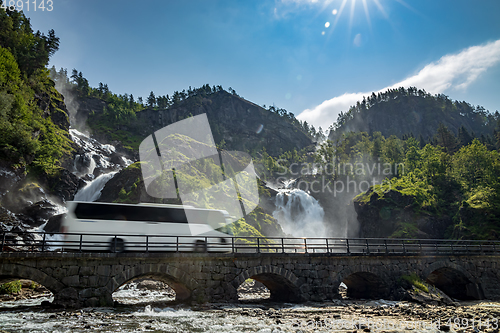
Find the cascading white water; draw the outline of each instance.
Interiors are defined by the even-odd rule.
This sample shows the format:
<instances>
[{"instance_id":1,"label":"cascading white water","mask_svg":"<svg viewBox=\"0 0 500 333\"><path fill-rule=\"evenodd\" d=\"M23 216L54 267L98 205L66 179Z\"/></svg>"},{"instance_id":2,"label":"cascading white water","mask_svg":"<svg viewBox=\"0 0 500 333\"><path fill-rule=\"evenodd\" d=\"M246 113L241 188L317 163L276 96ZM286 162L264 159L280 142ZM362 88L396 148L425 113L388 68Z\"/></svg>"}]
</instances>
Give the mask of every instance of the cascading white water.
<instances>
[{"instance_id":1,"label":"cascading white water","mask_svg":"<svg viewBox=\"0 0 500 333\"><path fill-rule=\"evenodd\" d=\"M101 175L89 183L84 187L77 192L74 198L75 201L85 201L90 202L99 199L101 192L105 185L117 172L112 172Z\"/></svg>"},{"instance_id":2,"label":"cascading white water","mask_svg":"<svg viewBox=\"0 0 500 333\"><path fill-rule=\"evenodd\" d=\"M74 164L75 174L80 177L87 175L87 179L94 177L93 172L97 168L104 173L91 181L77 192L74 198L75 201L96 201L100 196L102 190L108 181L124 166L127 166L134 162L121 156L122 161L117 164L112 162L112 155L115 154L115 147L109 144L103 144L83 133L75 129L70 129L71 138L81 149L84 152L76 156ZM113 161L117 162L116 157Z\"/></svg>"},{"instance_id":3,"label":"cascading white water","mask_svg":"<svg viewBox=\"0 0 500 333\"><path fill-rule=\"evenodd\" d=\"M89 174L93 174L94 170L96 166L95 160L92 158L93 154L89 153L84 153L86 154L78 155L76 156L74 162L74 170L78 173L82 175Z\"/></svg>"},{"instance_id":4,"label":"cascading white water","mask_svg":"<svg viewBox=\"0 0 500 333\"><path fill-rule=\"evenodd\" d=\"M307 193L299 189L281 189L276 196L276 202L275 200L276 209L273 213L273 217L277 219L279 223L285 232L296 237L326 237L324 222L323 224L324 211L320 204L311 196Z\"/></svg>"}]
</instances>

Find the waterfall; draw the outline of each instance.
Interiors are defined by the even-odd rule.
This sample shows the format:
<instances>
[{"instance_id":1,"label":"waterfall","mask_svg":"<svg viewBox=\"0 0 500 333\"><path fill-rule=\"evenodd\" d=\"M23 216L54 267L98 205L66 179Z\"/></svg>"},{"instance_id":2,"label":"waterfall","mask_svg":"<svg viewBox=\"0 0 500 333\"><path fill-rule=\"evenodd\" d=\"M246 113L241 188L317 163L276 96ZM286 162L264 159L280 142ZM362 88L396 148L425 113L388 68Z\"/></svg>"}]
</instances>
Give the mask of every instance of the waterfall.
<instances>
[{"instance_id":1,"label":"waterfall","mask_svg":"<svg viewBox=\"0 0 500 333\"><path fill-rule=\"evenodd\" d=\"M75 157L74 166L74 172L77 176L81 177L87 174L92 174L96 168L102 173L106 173L110 171L115 171L133 163L133 162L116 153L116 150L114 146L109 144L103 144L83 133L75 129L69 129L71 139L80 147L81 152Z\"/></svg>"},{"instance_id":2,"label":"waterfall","mask_svg":"<svg viewBox=\"0 0 500 333\"><path fill-rule=\"evenodd\" d=\"M296 237L326 237L324 222L323 224L324 211L320 204L314 198L304 191L297 189L281 189L277 195L275 203L276 209L273 213L273 217L277 219L279 223L285 232Z\"/></svg>"},{"instance_id":3,"label":"waterfall","mask_svg":"<svg viewBox=\"0 0 500 333\"><path fill-rule=\"evenodd\" d=\"M116 153L115 146L108 144L103 144L83 133L75 129L70 129L70 133L71 139L80 147L80 153L75 156L74 165L74 174L86 180L87 184L77 192L74 198L75 201L96 201L100 196L102 190L106 184L121 168L129 165L134 162ZM94 170L97 170L100 175L94 179Z\"/></svg>"},{"instance_id":4,"label":"waterfall","mask_svg":"<svg viewBox=\"0 0 500 333\"><path fill-rule=\"evenodd\" d=\"M117 171L105 174L101 175L89 183L84 187L77 192L74 198L75 201L86 201L90 202L99 199L102 190L107 182L112 178L113 178Z\"/></svg>"}]
</instances>

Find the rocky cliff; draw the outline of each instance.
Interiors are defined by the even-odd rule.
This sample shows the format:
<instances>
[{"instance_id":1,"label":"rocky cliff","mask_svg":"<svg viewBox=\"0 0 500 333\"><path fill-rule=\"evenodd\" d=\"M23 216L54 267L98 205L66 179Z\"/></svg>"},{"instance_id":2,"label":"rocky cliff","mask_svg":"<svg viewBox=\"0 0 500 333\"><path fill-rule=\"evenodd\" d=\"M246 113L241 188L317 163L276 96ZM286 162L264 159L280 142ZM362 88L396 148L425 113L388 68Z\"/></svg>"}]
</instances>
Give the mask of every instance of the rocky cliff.
<instances>
[{"instance_id":1,"label":"rocky cliff","mask_svg":"<svg viewBox=\"0 0 500 333\"><path fill-rule=\"evenodd\" d=\"M358 216L359 226L359 237L389 237L431 239L448 238L444 236L452 232L448 229L453 226L453 221L451 217L446 215L439 215L427 210L420 210L416 209L416 201L414 197L410 195L405 195L396 190L391 190L385 193L375 192L372 187L366 192L361 194L354 198L354 207Z\"/></svg>"}]
</instances>

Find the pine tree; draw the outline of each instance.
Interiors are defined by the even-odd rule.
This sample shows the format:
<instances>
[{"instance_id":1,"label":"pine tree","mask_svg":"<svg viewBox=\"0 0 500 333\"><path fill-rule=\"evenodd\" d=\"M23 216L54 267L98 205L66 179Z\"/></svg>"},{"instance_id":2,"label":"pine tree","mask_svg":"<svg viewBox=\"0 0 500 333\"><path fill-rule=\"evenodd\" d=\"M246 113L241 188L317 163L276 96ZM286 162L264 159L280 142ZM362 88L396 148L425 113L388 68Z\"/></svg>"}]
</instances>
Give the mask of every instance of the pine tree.
<instances>
[{"instance_id":1,"label":"pine tree","mask_svg":"<svg viewBox=\"0 0 500 333\"><path fill-rule=\"evenodd\" d=\"M152 108L155 107L156 103L157 103L155 95L153 91L151 91L149 97L147 99L147 105Z\"/></svg>"},{"instance_id":2,"label":"pine tree","mask_svg":"<svg viewBox=\"0 0 500 333\"><path fill-rule=\"evenodd\" d=\"M445 148L446 152L451 154L455 152L457 147L457 142L455 137L451 131L449 131L447 127L441 123L440 123L439 127L438 127L435 139L436 139L437 144Z\"/></svg>"},{"instance_id":3,"label":"pine tree","mask_svg":"<svg viewBox=\"0 0 500 333\"><path fill-rule=\"evenodd\" d=\"M461 146L465 146L469 145L472 141L473 139L472 137L464 126L463 125L459 128L458 133L458 144Z\"/></svg>"}]
</instances>

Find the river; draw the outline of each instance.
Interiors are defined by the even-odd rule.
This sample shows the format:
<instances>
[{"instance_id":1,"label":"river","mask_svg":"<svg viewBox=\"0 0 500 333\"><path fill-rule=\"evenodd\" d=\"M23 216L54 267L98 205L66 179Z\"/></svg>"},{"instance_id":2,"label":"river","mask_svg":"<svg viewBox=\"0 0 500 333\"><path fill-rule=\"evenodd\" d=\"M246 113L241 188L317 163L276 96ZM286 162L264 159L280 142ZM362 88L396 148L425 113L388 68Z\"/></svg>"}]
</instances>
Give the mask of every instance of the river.
<instances>
[{"instance_id":1,"label":"river","mask_svg":"<svg viewBox=\"0 0 500 333\"><path fill-rule=\"evenodd\" d=\"M458 332L498 332L497 319L500 315L500 303L484 301L461 302L451 306L421 305L413 303L378 300L336 300L331 302L294 304L259 301L243 301L237 304L222 303L198 305L186 305L173 303L171 294L160 290L147 291L130 288L122 288L113 295L118 304L114 307L90 308L75 310L54 309L40 306L42 301L50 301L51 297L43 297L32 300L11 301L0 303L0 332L184 332L267 332L271 333L286 332L363 332L439 332L448 330Z\"/></svg>"}]
</instances>

